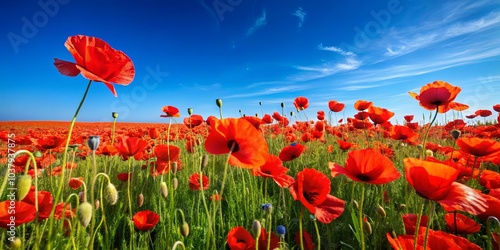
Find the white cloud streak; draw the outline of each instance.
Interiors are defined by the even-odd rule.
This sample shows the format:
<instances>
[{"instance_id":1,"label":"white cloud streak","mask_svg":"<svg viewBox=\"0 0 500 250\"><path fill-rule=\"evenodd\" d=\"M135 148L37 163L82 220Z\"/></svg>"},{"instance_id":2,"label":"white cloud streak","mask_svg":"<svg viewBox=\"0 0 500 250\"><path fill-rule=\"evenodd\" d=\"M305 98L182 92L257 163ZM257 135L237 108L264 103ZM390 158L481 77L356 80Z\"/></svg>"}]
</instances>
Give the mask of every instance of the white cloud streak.
<instances>
[{"instance_id":1,"label":"white cloud streak","mask_svg":"<svg viewBox=\"0 0 500 250\"><path fill-rule=\"evenodd\" d=\"M247 31L246 36L250 36L251 35L257 30L266 25L267 25L267 21L266 12L264 9L262 12L262 15L255 20L255 22L252 27L250 27Z\"/></svg>"},{"instance_id":2,"label":"white cloud streak","mask_svg":"<svg viewBox=\"0 0 500 250\"><path fill-rule=\"evenodd\" d=\"M303 25L305 18L307 14L303 11L302 7L300 7L293 13L292 14L292 15L297 17L299 18L298 27L299 28L301 28Z\"/></svg>"}]
</instances>

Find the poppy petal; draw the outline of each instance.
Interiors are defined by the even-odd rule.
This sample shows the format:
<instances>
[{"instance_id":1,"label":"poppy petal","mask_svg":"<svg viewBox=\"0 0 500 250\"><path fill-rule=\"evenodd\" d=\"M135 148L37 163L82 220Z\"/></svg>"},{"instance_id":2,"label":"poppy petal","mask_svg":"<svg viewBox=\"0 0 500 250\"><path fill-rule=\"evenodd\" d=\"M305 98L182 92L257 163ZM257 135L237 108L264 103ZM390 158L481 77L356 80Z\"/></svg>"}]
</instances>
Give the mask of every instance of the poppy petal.
<instances>
[{"instance_id":1,"label":"poppy petal","mask_svg":"<svg viewBox=\"0 0 500 250\"><path fill-rule=\"evenodd\" d=\"M316 210L314 214L317 219L321 222L327 224L337 218L343 213L344 209L345 201L342 200L334 196L328 194L327 197L324 202L317 206L316 205Z\"/></svg>"},{"instance_id":2,"label":"poppy petal","mask_svg":"<svg viewBox=\"0 0 500 250\"><path fill-rule=\"evenodd\" d=\"M488 207L486 199L473 189L463 184L456 182L454 182L446 196L442 199L438 201L443 207L447 212L458 210L462 211L467 212L473 215L477 215L484 212Z\"/></svg>"},{"instance_id":3,"label":"poppy petal","mask_svg":"<svg viewBox=\"0 0 500 250\"><path fill-rule=\"evenodd\" d=\"M54 58L54 64L59 72L63 75L75 77L73 76L77 76L80 72L75 63L70 62Z\"/></svg>"}]
</instances>

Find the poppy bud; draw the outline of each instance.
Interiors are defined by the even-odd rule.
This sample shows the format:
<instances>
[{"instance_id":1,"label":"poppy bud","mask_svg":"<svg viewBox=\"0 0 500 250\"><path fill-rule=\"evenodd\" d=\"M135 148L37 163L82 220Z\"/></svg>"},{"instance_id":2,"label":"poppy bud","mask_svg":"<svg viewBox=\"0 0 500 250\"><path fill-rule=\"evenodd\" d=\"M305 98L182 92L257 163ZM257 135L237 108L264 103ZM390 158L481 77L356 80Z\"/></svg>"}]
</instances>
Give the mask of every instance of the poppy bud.
<instances>
[{"instance_id":1,"label":"poppy bud","mask_svg":"<svg viewBox=\"0 0 500 250\"><path fill-rule=\"evenodd\" d=\"M425 151L426 156L431 157L433 157L433 151L428 149Z\"/></svg>"},{"instance_id":2,"label":"poppy bud","mask_svg":"<svg viewBox=\"0 0 500 250\"><path fill-rule=\"evenodd\" d=\"M285 105L282 101L281 106L283 109L285 106Z\"/></svg>"},{"instance_id":3,"label":"poppy bud","mask_svg":"<svg viewBox=\"0 0 500 250\"><path fill-rule=\"evenodd\" d=\"M418 150L422 150L423 147L422 144L418 144L417 146Z\"/></svg>"},{"instance_id":4,"label":"poppy bud","mask_svg":"<svg viewBox=\"0 0 500 250\"><path fill-rule=\"evenodd\" d=\"M18 178L17 183L17 200L21 200L24 199L29 192L30 188L31 188L32 178L30 175L22 175Z\"/></svg>"},{"instance_id":5,"label":"poppy bud","mask_svg":"<svg viewBox=\"0 0 500 250\"><path fill-rule=\"evenodd\" d=\"M206 167L208 164L208 159L209 161L208 156L208 154L207 156L206 154L202 156L202 160L201 167L202 169Z\"/></svg>"},{"instance_id":6,"label":"poppy bud","mask_svg":"<svg viewBox=\"0 0 500 250\"><path fill-rule=\"evenodd\" d=\"M381 205L377 205L376 210L377 213L383 218L385 218L387 215L385 210Z\"/></svg>"},{"instance_id":7,"label":"poppy bud","mask_svg":"<svg viewBox=\"0 0 500 250\"><path fill-rule=\"evenodd\" d=\"M98 146L99 148L100 141L100 137L98 136L89 136L88 143L89 148L93 151L97 150Z\"/></svg>"},{"instance_id":8,"label":"poppy bud","mask_svg":"<svg viewBox=\"0 0 500 250\"><path fill-rule=\"evenodd\" d=\"M222 100L220 99L216 99L216 104L220 109L222 106Z\"/></svg>"},{"instance_id":9,"label":"poppy bud","mask_svg":"<svg viewBox=\"0 0 500 250\"><path fill-rule=\"evenodd\" d=\"M256 112L255 117L258 117L258 114Z\"/></svg>"},{"instance_id":10,"label":"poppy bud","mask_svg":"<svg viewBox=\"0 0 500 250\"><path fill-rule=\"evenodd\" d=\"M187 109L188 115L192 115L193 111L193 109L191 108L189 108Z\"/></svg>"},{"instance_id":11,"label":"poppy bud","mask_svg":"<svg viewBox=\"0 0 500 250\"><path fill-rule=\"evenodd\" d=\"M78 194L79 199L81 203L85 202L87 201L85 192L84 191L80 191Z\"/></svg>"},{"instance_id":12,"label":"poppy bud","mask_svg":"<svg viewBox=\"0 0 500 250\"><path fill-rule=\"evenodd\" d=\"M262 203L261 208L265 213L270 214L272 213L273 208L272 204L268 203L264 204L263 205Z\"/></svg>"},{"instance_id":13,"label":"poppy bud","mask_svg":"<svg viewBox=\"0 0 500 250\"><path fill-rule=\"evenodd\" d=\"M372 234L372 228L370 223L366 220L364 220L363 223L363 229L365 233L369 235Z\"/></svg>"},{"instance_id":14,"label":"poppy bud","mask_svg":"<svg viewBox=\"0 0 500 250\"><path fill-rule=\"evenodd\" d=\"M43 154L39 151L37 151L33 153L34 156L38 158L44 157L43 156Z\"/></svg>"},{"instance_id":15,"label":"poppy bud","mask_svg":"<svg viewBox=\"0 0 500 250\"><path fill-rule=\"evenodd\" d=\"M171 166L172 174L176 174L178 169L178 165L177 162L173 161L175 162L171 162Z\"/></svg>"},{"instance_id":16,"label":"poppy bud","mask_svg":"<svg viewBox=\"0 0 500 250\"><path fill-rule=\"evenodd\" d=\"M95 208L96 210L99 209L100 205L100 202L97 198L94 203Z\"/></svg>"},{"instance_id":17,"label":"poppy bud","mask_svg":"<svg viewBox=\"0 0 500 250\"><path fill-rule=\"evenodd\" d=\"M354 201L353 199L352 204L354 208L355 209L359 209L359 205L357 201L355 199Z\"/></svg>"},{"instance_id":18,"label":"poppy bud","mask_svg":"<svg viewBox=\"0 0 500 250\"><path fill-rule=\"evenodd\" d=\"M14 239L10 241L9 248L12 249L21 249L22 245L22 242L20 238L19 237L15 237Z\"/></svg>"},{"instance_id":19,"label":"poppy bud","mask_svg":"<svg viewBox=\"0 0 500 250\"><path fill-rule=\"evenodd\" d=\"M286 230L285 226L281 225L278 225L276 229L277 234L281 237L284 237L285 233L286 235Z\"/></svg>"},{"instance_id":20,"label":"poppy bud","mask_svg":"<svg viewBox=\"0 0 500 250\"><path fill-rule=\"evenodd\" d=\"M112 116L114 119L118 118L118 113L116 112L112 112Z\"/></svg>"},{"instance_id":21,"label":"poppy bud","mask_svg":"<svg viewBox=\"0 0 500 250\"><path fill-rule=\"evenodd\" d=\"M76 151L77 150L79 146L82 146L79 144L70 144L72 145L68 145L68 148L74 151Z\"/></svg>"},{"instance_id":22,"label":"poppy bud","mask_svg":"<svg viewBox=\"0 0 500 250\"><path fill-rule=\"evenodd\" d=\"M461 131L460 131L456 129L452 129L450 133L451 135L455 140L459 138L461 134Z\"/></svg>"},{"instance_id":23,"label":"poppy bud","mask_svg":"<svg viewBox=\"0 0 500 250\"><path fill-rule=\"evenodd\" d=\"M110 183L106 186L105 191L105 197L107 201L108 202L112 205L115 205L118 199L118 191L117 191L115 186L111 183Z\"/></svg>"},{"instance_id":24,"label":"poppy bud","mask_svg":"<svg viewBox=\"0 0 500 250\"><path fill-rule=\"evenodd\" d=\"M79 221L82 225L83 227L87 227L89 224L92 217L92 206L91 204L87 202L82 202L77 209L77 217Z\"/></svg>"},{"instance_id":25,"label":"poppy bud","mask_svg":"<svg viewBox=\"0 0 500 250\"><path fill-rule=\"evenodd\" d=\"M401 211L405 209L406 209L406 205L404 204L400 204L399 207L400 212Z\"/></svg>"},{"instance_id":26,"label":"poppy bud","mask_svg":"<svg viewBox=\"0 0 500 250\"><path fill-rule=\"evenodd\" d=\"M252 224L251 229L253 235L256 239L260 237L262 227L261 224L258 220L254 220Z\"/></svg>"},{"instance_id":27,"label":"poppy bud","mask_svg":"<svg viewBox=\"0 0 500 250\"><path fill-rule=\"evenodd\" d=\"M262 106L262 102L259 102L259 105Z\"/></svg>"},{"instance_id":28,"label":"poppy bud","mask_svg":"<svg viewBox=\"0 0 500 250\"><path fill-rule=\"evenodd\" d=\"M172 180L172 186L175 191L178 187L178 180L175 176Z\"/></svg>"},{"instance_id":29,"label":"poppy bud","mask_svg":"<svg viewBox=\"0 0 500 250\"><path fill-rule=\"evenodd\" d=\"M160 184L160 190L163 197L166 198L168 195L168 189L167 185L163 180Z\"/></svg>"},{"instance_id":30,"label":"poppy bud","mask_svg":"<svg viewBox=\"0 0 500 250\"><path fill-rule=\"evenodd\" d=\"M138 195L137 202L138 207L142 207L142 206L144 203L144 197L142 193L141 193Z\"/></svg>"},{"instance_id":31,"label":"poppy bud","mask_svg":"<svg viewBox=\"0 0 500 250\"><path fill-rule=\"evenodd\" d=\"M188 223L184 221L180 227L180 232L183 237L187 237L189 234L190 228L189 230L189 225Z\"/></svg>"},{"instance_id":32,"label":"poppy bud","mask_svg":"<svg viewBox=\"0 0 500 250\"><path fill-rule=\"evenodd\" d=\"M293 117L294 116L294 112L292 110L290 113L290 117Z\"/></svg>"}]
</instances>

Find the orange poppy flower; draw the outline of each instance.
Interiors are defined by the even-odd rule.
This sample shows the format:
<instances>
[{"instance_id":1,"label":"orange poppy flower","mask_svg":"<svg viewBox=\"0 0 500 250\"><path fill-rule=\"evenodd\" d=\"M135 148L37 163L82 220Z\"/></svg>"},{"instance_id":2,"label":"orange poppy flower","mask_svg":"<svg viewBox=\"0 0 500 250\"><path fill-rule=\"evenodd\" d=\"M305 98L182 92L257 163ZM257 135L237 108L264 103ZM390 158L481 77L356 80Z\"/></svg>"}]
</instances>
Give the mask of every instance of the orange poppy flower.
<instances>
[{"instance_id":1,"label":"orange poppy flower","mask_svg":"<svg viewBox=\"0 0 500 250\"><path fill-rule=\"evenodd\" d=\"M330 111L335 112L340 112L345 108L345 104L344 103L340 103L334 100L330 100L328 103L328 108L329 106Z\"/></svg>"},{"instance_id":2,"label":"orange poppy flower","mask_svg":"<svg viewBox=\"0 0 500 250\"><path fill-rule=\"evenodd\" d=\"M306 148L304 145L295 142L285 147L280 151L280 152L278 156L280 160L284 162L289 161L290 161L297 158L304 152Z\"/></svg>"},{"instance_id":3,"label":"orange poppy flower","mask_svg":"<svg viewBox=\"0 0 500 250\"><path fill-rule=\"evenodd\" d=\"M481 227L481 225L476 222L472 219L460 213L447 213L444 217L447 225L448 231L452 232L456 234L473 234L479 231Z\"/></svg>"},{"instance_id":4,"label":"orange poppy flower","mask_svg":"<svg viewBox=\"0 0 500 250\"><path fill-rule=\"evenodd\" d=\"M272 178L275 182L277 184L281 187L285 188L291 185L294 181L293 177L287 175L288 169L282 165L282 162L277 156L270 154L266 157L266 163L258 168L251 169L254 176L258 176L266 178Z\"/></svg>"},{"instance_id":5,"label":"orange poppy flower","mask_svg":"<svg viewBox=\"0 0 500 250\"><path fill-rule=\"evenodd\" d=\"M228 246L231 250L254 250L255 248L255 240L253 236L244 228L240 226L236 226L229 231L226 237L226 239Z\"/></svg>"},{"instance_id":6,"label":"orange poppy flower","mask_svg":"<svg viewBox=\"0 0 500 250\"><path fill-rule=\"evenodd\" d=\"M22 201L14 201L16 202L8 200L0 202L0 227L5 228L9 228L12 226L17 227L23 224L33 221L35 218L36 213L35 206L26 202ZM12 216L12 212L9 212L14 209L11 207L14 207L15 212L15 216ZM11 206L11 202L16 204L12 205Z\"/></svg>"},{"instance_id":7,"label":"orange poppy flower","mask_svg":"<svg viewBox=\"0 0 500 250\"><path fill-rule=\"evenodd\" d=\"M209 178L205 175L202 174L202 178L200 181L200 174L198 173L193 173L189 178L189 188L192 190L201 190L201 185L203 182L203 190L207 190L209 187L210 181L209 183Z\"/></svg>"},{"instance_id":8,"label":"orange poppy flower","mask_svg":"<svg viewBox=\"0 0 500 250\"><path fill-rule=\"evenodd\" d=\"M202 124L203 124L204 121L202 116L200 115L194 114L190 116L185 118L184 119L183 121L184 125L191 129Z\"/></svg>"},{"instance_id":9,"label":"orange poppy flower","mask_svg":"<svg viewBox=\"0 0 500 250\"><path fill-rule=\"evenodd\" d=\"M116 148L119 153L123 158L125 160L126 160L133 155L136 160L141 158L144 150L149 145L147 141L144 140L137 137L131 137L123 136L120 141L119 144L117 144Z\"/></svg>"},{"instance_id":10,"label":"orange poppy flower","mask_svg":"<svg viewBox=\"0 0 500 250\"><path fill-rule=\"evenodd\" d=\"M156 213L152 211L148 210L143 210L145 211L140 211L135 214L132 218L132 220L136 228L140 231L146 231L150 230L155 227L155 225L159 222L160 218L160 216Z\"/></svg>"},{"instance_id":11,"label":"orange poppy flower","mask_svg":"<svg viewBox=\"0 0 500 250\"><path fill-rule=\"evenodd\" d=\"M163 106L162 108L162 112L166 113L164 115L160 115L160 117L180 117L179 111L178 108L177 108L173 106Z\"/></svg>"},{"instance_id":12,"label":"orange poppy flower","mask_svg":"<svg viewBox=\"0 0 500 250\"><path fill-rule=\"evenodd\" d=\"M388 109L377 107L372 105L368 110L368 114L370 119L371 119L374 124L381 124L388 121L388 120L394 116L394 113L388 110Z\"/></svg>"},{"instance_id":13,"label":"orange poppy flower","mask_svg":"<svg viewBox=\"0 0 500 250\"><path fill-rule=\"evenodd\" d=\"M451 211L458 210L467 212L476 215L485 211L488 206L485 199L473 189L465 185L455 181L460 171L450 166L436 162L426 161L414 158L405 158L404 161L406 179L410 185L414 188L417 194L423 198L439 202L444 207L446 211Z\"/></svg>"},{"instance_id":14,"label":"orange poppy flower","mask_svg":"<svg viewBox=\"0 0 500 250\"><path fill-rule=\"evenodd\" d=\"M301 96L294 99L294 106L295 106L297 110L304 110L308 108L309 104L309 102L307 98Z\"/></svg>"},{"instance_id":15,"label":"orange poppy flower","mask_svg":"<svg viewBox=\"0 0 500 250\"><path fill-rule=\"evenodd\" d=\"M371 184L384 184L395 180L401 176L390 159L374 149L368 148L370 149L354 150L349 152L345 168L332 162L328 163L333 178L341 174L345 175L354 181L359 182L363 182Z\"/></svg>"},{"instance_id":16,"label":"orange poppy flower","mask_svg":"<svg viewBox=\"0 0 500 250\"><path fill-rule=\"evenodd\" d=\"M317 170L310 168L306 168L297 173L296 179L292 186L290 186L289 190L294 200L299 200L305 207L312 214L321 222L326 224L331 222L342 214L344 210L344 206L345 202L342 200L329 194L330 192L330 186L331 182L327 176Z\"/></svg>"},{"instance_id":17,"label":"orange poppy flower","mask_svg":"<svg viewBox=\"0 0 500 250\"><path fill-rule=\"evenodd\" d=\"M259 118L254 116L244 116L239 119L244 119L250 122L256 129L260 129L260 125L262 124L262 119Z\"/></svg>"},{"instance_id":18,"label":"orange poppy flower","mask_svg":"<svg viewBox=\"0 0 500 250\"><path fill-rule=\"evenodd\" d=\"M125 86L131 83L134 78L135 74L134 66L131 60L126 54L121 51L113 49L109 44L99 38L80 35L75 36L71 36L66 40L65 45L77 63L74 63L58 59L54 59L54 64L60 73L67 76L76 76L81 73L86 78L93 81L102 82L109 88L115 97L117 96L115 88L112 83L120 84Z\"/></svg>"},{"instance_id":19,"label":"orange poppy flower","mask_svg":"<svg viewBox=\"0 0 500 250\"><path fill-rule=\"evenodd\" d=\"M446 82L438 80L427 84L423 86L420 90L420 94L409 92L410 96L414 98L419 101L420 106L427 110L435 110L437 107L439 113L445 113L451 109L458 110L464 110L469 107L466 105L454 102L455 99L460 92L461 88L457 86L453 86Z\"/></svg>"},{"instance_id":20,"label":"orange poppy flower","mask_svg":"<svg viewBox=\"0 0 500 250\"><path fill-rule=\"evenodd\" d=\"M483 170L481 173L481 175L479 181L482 186L488 189L499 189L500 187L500 173L490 170Z\"/></svg>"},{"instance_id":21,"label":"orange poppy flower","mask_svg":"<svg viewBox=\"0 0 500 250\"><path fill-rule=\"evenodd\" d=\"M482 138L472 137L462 137L458 139L457 138L456 143L462 152L467 153L476 157L484 157L493 155L500 152L500 142L495 140Z\"/></svg>"},{"instance_id":22,"label":"orange poppy flower","mask_svg":"<svg viewBox=\"0 0 500 250\"><path fill-rule=\"evenodd\" d=\"M361 111L365 110L371 107L373 103L373 102L363 100L359 100L355 102L354 107L356 110Z\"/></svg>"},{"instance_id":23,"label":"orange poppy flower","mask_svg":"<svg viewBox=\"0 0 500 250\"><path fill-rule=\"evenodd\" d=\"M253 168L261 166L265 163L268 152L268 146L266 141L261 132L254 127L251 123L244 119L226 118L217 121L213 124L208 135L204 145L208 153L215 154L226 154L231 152L229 159L229 164L245 168Z\"/></svg>"}]
</instances>

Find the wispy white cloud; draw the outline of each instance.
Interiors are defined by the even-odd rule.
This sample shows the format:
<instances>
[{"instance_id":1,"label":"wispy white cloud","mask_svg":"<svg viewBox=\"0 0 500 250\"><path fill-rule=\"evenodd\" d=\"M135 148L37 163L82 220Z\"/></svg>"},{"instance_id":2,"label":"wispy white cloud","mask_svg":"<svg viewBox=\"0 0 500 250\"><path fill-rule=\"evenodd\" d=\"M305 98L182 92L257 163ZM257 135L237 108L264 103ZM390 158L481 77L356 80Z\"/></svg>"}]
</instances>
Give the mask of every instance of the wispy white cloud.
<instances>
[{"instance_id":1,"label":"wispy white cloud","mask_svg":"<svg viewBox=\"0 0 500 250\"><path fill-rule=\"evenodd\" d=\"M319 50L329 51L334 52L336 52L344 56L356 56L356 54L350 51L345 51L342 49L338 47L333 46L327 47L325 47L321 44L319 44L318 47Z\"/></svg>"},{"instance_id":2,"label":"wispy white cloud","mask_svg":"<svg viewBox=\"0 0 500 250\"><path fill-rule=\"evenodd\" d=\"M305 18L305 17L307 14L307 13L303 11L302 7L300 7L293 13L292 14L292 15L297 17L299 18L298 27L299 28L301 28L303 25Z\"/></svg>"},{"instance_id":3,"label":"wispy white cloud","mask_svg":"<svg viewBox=\"0 0 500 250\"><path fill-rule=\"evenodd\" d=\"M262 12L262 15L256 19L252 27L250 27L247 31L246 36L250 36L251 35L257 30L266 25L267 25L267 21L266 12L264 9Z\"/></svg>"},{"instance_id":4,"label":"wispy white cloud","mask_svg":"<svg viewBox=\"0 0 500 250\"><path fill-rule=\"evenodd\" d=\"M291 92L307 89L308 87L304 85L290 85L288 86L283 86L279 87L267 88L267 89L255 92L229 95L224 97L225 99L238 98L248 97L263 96L282 93Z\"/></svg>"}]
</instances>

